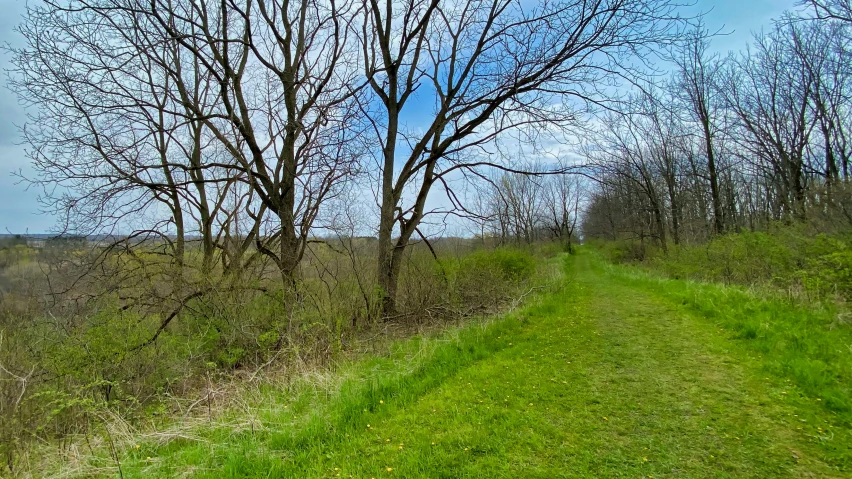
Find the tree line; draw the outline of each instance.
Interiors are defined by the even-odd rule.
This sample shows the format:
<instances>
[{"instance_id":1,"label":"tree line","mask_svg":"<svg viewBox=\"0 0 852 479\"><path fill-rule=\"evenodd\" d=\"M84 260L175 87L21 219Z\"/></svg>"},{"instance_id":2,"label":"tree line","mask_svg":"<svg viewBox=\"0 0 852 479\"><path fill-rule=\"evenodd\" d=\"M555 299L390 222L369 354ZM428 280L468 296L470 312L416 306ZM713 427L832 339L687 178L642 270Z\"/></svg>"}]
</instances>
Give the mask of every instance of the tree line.
<instances>
[{"instance_id":1,"label":"tree line","mask_svg":"<svg viewBox=\"0 0 852 479\"><path fill-rule=\"evenodd\" d=\"M711 51L712 36L702 26L672 53L673 72L663 81L651 82L636 91L628 103L604 116L585 147L590 168L599 184L590 201L582 230L589 236L611 239L629 238L666 248L670 244L702 242L712 236L745 229L759 230L778 222L809 222L826 231L852 223L852 192L848 185L852 152L852 99L849 1L805 1L801 12L784 14L769 30L756 33L743 51L722 56Z\"/></svg>"}]
</instances>

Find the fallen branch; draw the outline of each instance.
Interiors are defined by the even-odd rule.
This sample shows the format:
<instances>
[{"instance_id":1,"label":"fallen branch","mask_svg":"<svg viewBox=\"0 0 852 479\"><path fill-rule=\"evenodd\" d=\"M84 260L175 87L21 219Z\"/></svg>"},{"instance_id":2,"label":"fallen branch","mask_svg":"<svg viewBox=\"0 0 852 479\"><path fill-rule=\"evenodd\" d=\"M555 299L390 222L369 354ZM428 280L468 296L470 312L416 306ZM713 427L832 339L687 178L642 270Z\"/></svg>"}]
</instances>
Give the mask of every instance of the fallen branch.
<instances>
[{"instance_id":1,"label":"fallen branch","mask_svg":"<svg viewBox=\"0 0 852 479\"><path fill-rule=\"evenodd\" d=\"M522 301L529 295L535 291L545 289L545 287L541 286L536 286L538 287L533 287L525 293L520 296L512 301L512 309L513 309L517 308Z\"/></svg>"}]
</instances>

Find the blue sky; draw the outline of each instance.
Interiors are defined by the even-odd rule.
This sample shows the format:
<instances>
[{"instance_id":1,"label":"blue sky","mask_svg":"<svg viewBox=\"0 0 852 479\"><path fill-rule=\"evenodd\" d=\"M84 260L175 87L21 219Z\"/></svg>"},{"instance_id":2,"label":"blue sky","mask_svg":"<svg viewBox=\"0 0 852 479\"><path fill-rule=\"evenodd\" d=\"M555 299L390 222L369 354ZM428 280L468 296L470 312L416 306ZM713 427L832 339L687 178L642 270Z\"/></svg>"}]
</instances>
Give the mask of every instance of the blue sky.
<instances>
[{"instance_id":1,"label":"blue sky","mask_svg":"<svg viewBox=\"0 0 852 479\"><path fill-rule=\"evenodd\" d=\"M18 128L25 120L24 113L17 100L5 87L5 79L0 88L0 233L37 233L50 232L55 218L39 213L38 191L18 182L12 173L22 171L26 174L29 170L23 147L19 146ZM722 29L729 34L714 40L714 49L722 53L741 50L750 37L750 32L758 30L771 24L771 19L777 17L784 11L795 7L797 0L699 0L695 10L708 11L706 22L710 30ZM25 0L0 0L0 43L18 44L19 39L13 30L24 12ZM0 64L5 72L8 67L9 58L4 54L0 54ZM29 0L34 3L40 0Z\"/></svg>"}]
</instances>

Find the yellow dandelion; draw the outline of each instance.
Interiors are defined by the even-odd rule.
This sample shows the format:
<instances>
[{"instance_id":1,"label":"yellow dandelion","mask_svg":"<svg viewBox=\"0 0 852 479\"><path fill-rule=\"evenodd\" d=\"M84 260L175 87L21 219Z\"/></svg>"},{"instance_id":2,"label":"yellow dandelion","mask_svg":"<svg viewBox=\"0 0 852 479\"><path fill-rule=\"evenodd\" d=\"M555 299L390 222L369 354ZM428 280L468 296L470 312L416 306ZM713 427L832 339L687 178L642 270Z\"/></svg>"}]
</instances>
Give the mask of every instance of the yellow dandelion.
<instances>
[{"instance_id":1,"label":"yellow dandelion","mask_svg":"<svg viewBox=\"0 0 852 479\"><path fill-rule=\"evenodd\" d=\"M387 472L392 472L393 470L393 468L392 467L388 467L386 468Z\"/></svg>"},{"instance_id":2,"label":"yellow dandelion","mask_svg":"<svg viewBox=\"0 0 852 479\"><path fill-rule=\"evenodd\" d=\"M380 400L379 402L380 404L384 404L383 400Z\"/></svg>"}]
</instances>

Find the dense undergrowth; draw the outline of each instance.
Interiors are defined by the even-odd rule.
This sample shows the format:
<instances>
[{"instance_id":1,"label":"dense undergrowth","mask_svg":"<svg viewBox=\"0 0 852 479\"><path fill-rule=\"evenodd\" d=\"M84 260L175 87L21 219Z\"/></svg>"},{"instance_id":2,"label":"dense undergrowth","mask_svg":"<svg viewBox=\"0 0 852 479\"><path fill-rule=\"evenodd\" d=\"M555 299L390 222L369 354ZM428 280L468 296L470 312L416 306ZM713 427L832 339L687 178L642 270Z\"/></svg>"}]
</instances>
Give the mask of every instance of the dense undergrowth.
<instances>
[{"instance_id":1,"label":"dense undergrowth","mask_svg":"<svg viewBox=\"0 0 852 479\"><path fill-rule=\"evenodd\" d=\"M376 350L392 340L475 316L499 311L542 280L536 274L541 258L552 253L552 246L533 250L460 248L439 250L442 259L437 263L425 249L413 249L402 275L399 318L382 318L378 313L378 300L369 269L330 249L321 249L323 271L312 272L309 263L297 291L287 291L261 283L255 288L220 289L192 299L163 330L163 315L149 314L122 305L113 295L90 302L84 311L64 314L41 299L35 271L47 262L46 253L17 245L5 253L4 271L9 287L0 300L0 429L0 451L7 474L30 468L33 444L47 444L61 456L77 457L83 445L109 440L145 424L169 423L175 416L197 415L200 409L215 410L229 395L226 391L265 375L289 377L296 371L322 371L346 357Z\"/></svg>"},{"instance_id":2,"label":"dense undergrowth","mask_svg":"<svg viewBox=\"0 0 852 479\"><path fill-rule=\"evenodd\" d=\"M617 263L638 263L675 278L763 287L768 287L805 302L844 302L852 299L852 238L842 233L816 233L807 225L777 225L766 232L746 231L718 236L705 243L671 245L664 251L649 243L642 244L632 241L606 242L595 243L608 259Z\"/></svg>"}]
</instances>

